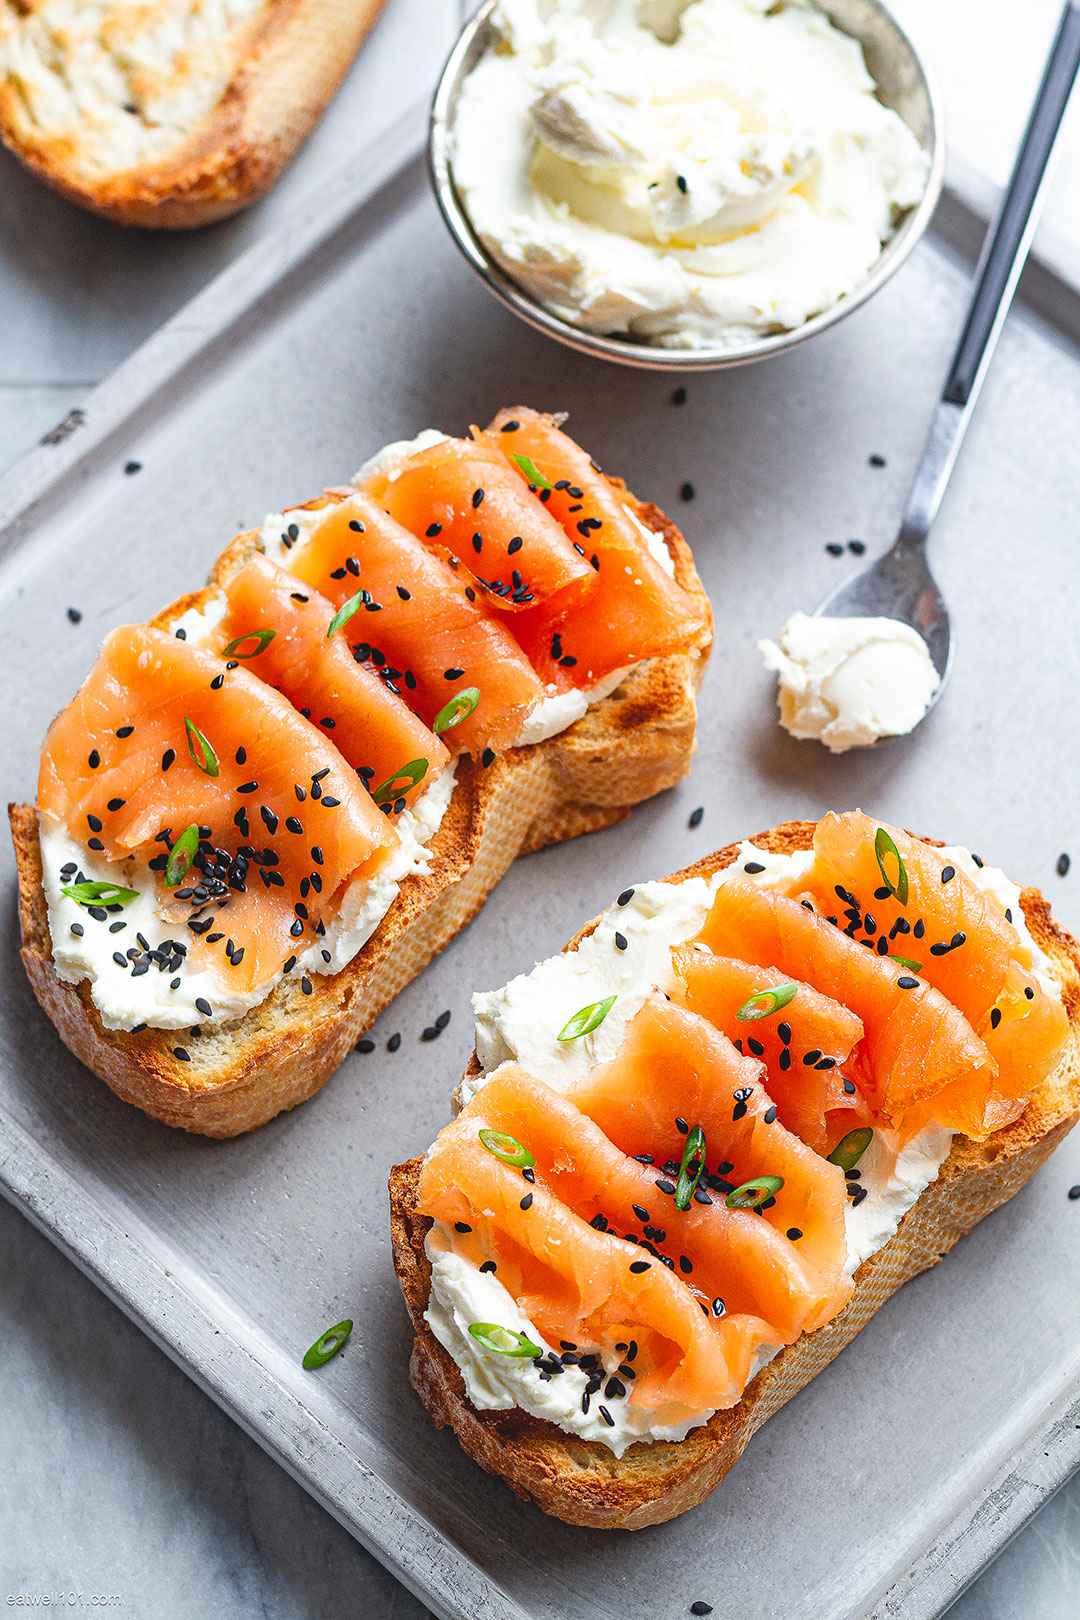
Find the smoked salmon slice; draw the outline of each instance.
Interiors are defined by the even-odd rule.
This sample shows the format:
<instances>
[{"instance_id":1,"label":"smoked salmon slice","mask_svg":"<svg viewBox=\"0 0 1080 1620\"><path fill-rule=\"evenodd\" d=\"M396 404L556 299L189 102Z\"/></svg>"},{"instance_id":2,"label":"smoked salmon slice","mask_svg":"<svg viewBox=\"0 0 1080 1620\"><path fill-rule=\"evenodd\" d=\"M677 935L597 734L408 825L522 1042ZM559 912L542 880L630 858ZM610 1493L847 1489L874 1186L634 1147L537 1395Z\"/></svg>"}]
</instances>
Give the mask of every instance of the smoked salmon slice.
<instances>
[{"instance_id":1,"label":"smoked salmon slice","mask_svg":"<svg viewBox=\"0 0 1080 1620\"><path fill-rule=\"evenodd\" d=\"M570 1090L571 1099L627 1154L649 1153L660 1166L679 1167L688 1132L696 1127L705 1134L707 1167L725 1165L714 1174L729 1192L752 1183L755 1176L780 1177L782 1187L760 1206L760 1214L814 1278L818 1298L808 1305L807 1328L816 1327L836 1313L850 1295L851 1283L842 1275L847 1258L844 1175L840 1167L827 1162L784 1127L763 1082L764 1070L759 1060L741 1055L724 1035L700 1015L653 996L632 1020L616 1058L595 1068Z\"/></svg>"},{"instance_id":2,"label":"smoked salmon slice","mask_svg":"<svg viewBox=\"0 0 1080 1620\"><path fill-rule=\"evenodd\" d=\"M527 484L533 467L551 488L540 490L550 515L561 524L572 545L597 569L596 592L584 602L548 599L514 619L514 631L543 680L584 689L644 659L692 649L705 643L712 625L706 609L683 590L654 554L647 534L631 513L623 490L598 471L587 454L552 418L525 408L501 411L479 440L503 453Z\"/></svg>"},{"instance_id":3,"label":"smoked salmon slice","mask_svg":"<svg viewBox=\"0 0 1080 1620\"><path fill-rule=\"evenodd\" d=\"M373 475L364 487L403 527L456 557L484 589L488 608L515 616L532 604L547 601L564 607L593 598L595 572L498 447L482 442L447 438L410 456L399 468Z\"/></svg>"},{"instance_id":4,"label":"smoked salmon slice","mask_svg":"<svg viewBox=\"0 0 1080 1620\"><path fill-rule=\"evenodd\" d=\"M637 1342L630 1402L650 1407L674 1402L694 1410L734 1405L745 1387L755 1348L777 1340L771 1324L740 1311L715 1317L711 1304L653 1253L587 1218L604 1198L605 1172L619 1175L619 1186L608 1197L659 1197L646 1174L640 1175L565 1098L513 1067L492 1077L458 1118L441 1132L422 1169L418 1200L421 1212L446 1224L454 1247L478 1264L494 1262L496 1275L550 1344L566 1341L620 1361L615 1345ZM508 1132L537 1159L531 1180L487 1149L480 1131ZM700 1235L709 1211L699 1207L700 1215L683 1224L683 1234L700 1249L709 1243ZM713 1222L712 1245L723 1249L719 1218Z\"/></svg>"},{"instance_id":5,"label":"smoked salmon slice","mask_svg":"<svg viewBox=\"0 0 1080 1620\"><path fill-rule=\"evenodd\" d=\"M933 1115L941 1124L979 1136L988 1134L987 1105L996 1071L994 1060L963 1014L935 988L893 960L859 944L798 900L739 876L721 884L699 939L717 954L731 956L799 978L857 1014L865 1030L857 1051L858 1079L873 1112L898 1129L918 1103L933 1103ZM945 1092L955 1082L958 1089Z\"/></svg>"},{"instance_id":6,"label":"smoked salmon slice","mask_svg":"<svg viewBox=\"0 0 1080 1620\"><path fill-rule=\"evenodd\" d=\"M288 698L312 724L327 735L386 810L401 811L430 787L449 761L447 749L384 680L370 660L359 664L348 645L347 627L328 635L335 613L334 605L311 587L301 592L296 578L259 555L229 580L225 588L226 613L215 633L215 645Z\"/></svg>"},{"instance_id":7,"label":"smoked salmon slice","mask_svg":"<svg viewBox=\"0 0 1080 1620\"><path fill-rule=\"evenodd\" d=\"M751 966L698 947L676 947L672 954L679 981L672 995L690 1010L708 1019L742 1051L765 1062L768 1091L783 1124L817 1153L827 1155L848 1132L871 1123L872 1115L856 1084L843 1070L863 1032L861 1020L847 1008L804 983L790 980L774 968ZM761 992L779 988L784 999L777 1007Z\"/></svg>"},{"instance_id":8,"label":"smoked salmon slice","mask_svg":"<svg viewBox=\"0 0 1080 1620\"><path fill-rule=\"evenodd\" d=\"M478 757L488 748L499 752L515 744L529 711L545 696L542 684L504 624L486 612L473 585L385 512L370 495L358 493L326 508L326 515L305 539L298 538L283 560L290 574L313 587L339 610L364 590L370 598L338 632L359 660L371 663L429 728L456 697L462 703L453 724L439 734L452 753L468 752Z\"/></svg>"},{"instance_id":9,"label":"smoked salmon slice","mask_svg":"<svg viewBox=\"0 0 1080 1620\"><path fill-rule=\"evenodd\" d=\"M1032 970L1031 954L995 897L982 891L946 854L901 830L872 820L860 811L824 816L814 834L815 857L808 890L817 908L837 915L837 925L851 936L917 961L919 976L938 989L963 1013L998 1064L994 1090L1005 1101L1025 1097L1056 1067L1068 1037L1068 1020L1061 1001L1047 994ZM893 885L900 875L897 856L903 867L902 902ZM884 832L896 855L878 835ZM881 849L884 869L879 865L877 845Z\"/></svg>"},{"instance_id":10,"label":"smoked salmon slice","mask_svg":"<svg viewBox=\"0 0 1080 1620\"><path fill-rule=\"evenodd\" d=\"M226 670L219 655L147 626L135 625L112 631L82 689L51 725L42 753L38 787L38 807L112 862L136 854L161 873L171 846L192 824L199 829L198 853L187 882L158 892L189 953L208 959L240 993L268 980L317 938L323 910L329 911L347 878L375 873L399 839L333 743L276 691L242 667Z\"/></svg>"}]
</instances>

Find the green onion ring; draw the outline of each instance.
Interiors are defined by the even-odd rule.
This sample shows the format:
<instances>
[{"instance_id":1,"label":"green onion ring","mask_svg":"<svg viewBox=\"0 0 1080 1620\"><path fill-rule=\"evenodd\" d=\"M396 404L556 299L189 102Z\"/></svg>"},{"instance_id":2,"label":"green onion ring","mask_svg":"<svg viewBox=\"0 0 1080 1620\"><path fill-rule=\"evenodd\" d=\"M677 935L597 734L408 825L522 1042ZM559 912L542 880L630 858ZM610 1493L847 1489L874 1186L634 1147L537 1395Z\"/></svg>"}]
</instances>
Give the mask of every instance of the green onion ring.
<instances>
[{"instance_id":1,"label":"green onion ring","mask_svg":"<svg viewBox=\"0 0 1080 1620\"><path fill-rule=\"evenodd\" d=\"M327 1329L305 1354L301 1365L308 1370L319 1368L332 1358L343 1348L353 1329L353 1320L347 1319Z\"/></svg>"},{"instance_id":2,"label":"green onion ring","mask_svg":"<svg viewBox=\"0 0 1080 1620\"><path fill-rule=\"evenodd\" d=\"M96 906L126 905L138 897L138 891L106 881L84 881L63 886L60 891L62 895L85 907Z\"/></svg>"},{"instance_id":3,"label":"green onion ring","mask_svg":"<svg viewBox=\"0 0 1080 1620\"><path fill-rule=\"evenodd\" d=\"M774 1197L784 1186L784 1178L773 1175L762 1175L756 1177L729 1193L726 1199L727 1208L734 1210L755 1210L761 1207L770 1197Z\"/></svg>"},{"instance_id":4,"label":"green onion ring","mask_svg":"<svg viewBox=\"0 0 1080 1620\"><path fill-rule=\"evenodd\" d=\"M515 1358L533 1358L543 1355L543 1348L529 1340L524 1333L512 1331L498 1324L477 1322L469 1325L469 1333L486 1351Z\"/></svg>"},{"instance_id":5,"label":"green onion ring","mask_svg":"<svg viewBox=\"0 0 1080 1620\"><path fill-rule=\"evenodd\" d=\"M536 1161L534 1155L515 1138L511 1134L488 1129L481 1129L478 1134L482 1145L500 1161L514 1168L529 1168L535 1166Z\"/></svg>"},{"instance_id":6,"label":"green onion ring","mask_svg":"<svg viewBox=\"0 0 1080 1620\"><path fill-rule=\"evenodd\" d=\"M846 1171L854 1168L867 1150L874 1135L873 1129L869 1127L860 1127L846 1134L828 1156L828 1162L835 1164Z\"/></svg>"},{"instance_id":7,"label":"green onion ring","mask_svg":"<svg viewBox=\"0 0 1080 1620\"><path fill-rule=\"evenodd\" d=\"M212 778L219 777L219 766L216 754L206 737L186 715L184 721L189 752L193 761L199 769Z\"/></svg>"},{"instance_id":8,"label":"green onion ring","mask_svg":"<svg viewBox=\"0 0 1080 1620\"><path fill-rule=\"evenodd\" d=\"M332 619L326 633L327 640L340 628L351 620L364 604L364 600L367 593L362 589L346 601Z\"/></svg>"},{"instance_id":9,"label":"green onion ring","mask_svg":"<svg viewBox=\"0 0 1080 1620\"><path fill-rule=\"evenodd\" d=\"M770 1016L790 1003L798 992L798 985L789 982L760 990L751 995L736 1012L735 1016L738 1021L755 1021Z\"/></svg>"},{"instance_id":10,"label":"green onion ring","mask_svg":"<svg viewBox=\"0 0 1080 1620\"><path fill-rule=\"evenodd\" d=\"M884 884L902 907L907 905L909 894L909 883L905 866L896 843L885 828L879 826L875 835L874 848L878 866ZM895 882L889 877L885 867L885 858L888 854L894 857L897 863L897 877Z\"/></svg>"},{"instance_id":11,"label":"green onion ring","mask_svg":"<svg viewBox=\"0 0 1080 1620\"><path fill-rule=\"evenodd\" d=\"M198 848L199 840L198 824L190 824L175 842L170 851L164 873L164 886L172 888L178 887L188 872Z\"/></svg>"},{"instance_id":12,"label":"green onion ring","mask_svg":"<svg viewBox=\"0 0 1080 1620\"><path fill-rule=\"evenodd\" d=\"M432 729L435 734L441 734L468 719L476 709L480 700L480 690L472 686L461 690L441 709L432 722Z\"/></svg>"},{"instance_id":13,"label":"green onion ring","mask_svg":"<svg viewBox=\"0 0 1080 1620\"><path fill-rule=\"evenodd\" d=\"M578 1039L594 1031L603 1023L617 999L617 995L612 995L599 1002L588 1005L578 1010L567 1022L557 1036L558 1041L565 1042Z\"/></svg>"},{"instance_id":14,"label":"green onion ring","mask_svg":"<svg viewBox=\"0 0 1080 1620\"><path fill-rule=\"evenodd\" d=\"M425 758L411 761L390 776L371 793L376 804L391 802L407 793L426 776L429 762ZM406 785L401 789L395 785L402 782Z\"/></svg>"},{"instance_id":15,"label":"green onion ring","mask_svg":"<svg viewBox=\"0 0 1080 1620\"><path fill-rule=\"evenodd\" d=\"M675 1198L676 1208L687 1211L705 1168L706 1138L700 1126L695 1125L688 1133L684 1147L677 1183ZM696 1169L690 1168L696 1160Z\"/></svg>"},{"instance_id":16,"label":"green onion ring","mask_svg":"<svg viewBox=\"0 0 1080 1620\"><path fill-rule=\"evenodd\" d=\"M276 635L276 631L271 628L251 630L229 642L222 650L221 656L225 658L250 659L263 652ZM243 652L239 650L244 643L253 639L258 643L250 652Z\"/></svg>"},{"instance_id":17,"label":"green onion ring","mask_svg":"<svg viewBox=\"0 0 1080 1620\"><path fill-rule=\"evenodd\" d=\"M529 483L538 489L552 490L553 486L538 470L532 460L528 456L517 454L511 454L510 459L515 462L527 479Z\"/></svg>"}]
</instances>

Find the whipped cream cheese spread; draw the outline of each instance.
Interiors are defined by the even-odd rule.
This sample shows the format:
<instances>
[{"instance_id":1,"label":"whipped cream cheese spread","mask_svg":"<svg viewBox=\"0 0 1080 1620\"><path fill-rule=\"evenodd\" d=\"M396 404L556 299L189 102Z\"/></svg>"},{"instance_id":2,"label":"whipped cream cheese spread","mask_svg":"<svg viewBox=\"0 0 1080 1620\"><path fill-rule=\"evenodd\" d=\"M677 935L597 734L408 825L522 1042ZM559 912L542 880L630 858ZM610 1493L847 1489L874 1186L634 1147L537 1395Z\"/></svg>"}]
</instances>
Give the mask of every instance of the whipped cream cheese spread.
<instances>
[{"instance_id":1,"label":"whipped cream cheese spread","mask_svg":"<svg viewBox=\"0 0 1080 1620\"><path fill-rule=\"evenodd\" d=\"M860 46L804 0L598 0L499 0L492 14L493 45L464 81L451 132L452 175L466 212L487 251L528 294L577 327L671 348L740 347L770 333L797 328L853 291L872 267L903 214L921 199L928 175L928 157L899 116L876 100Z\"/></svg>"},{"instance_id":2,"label":"whipped cream cheese spread","mask_svg":"<svg viewBox=\"0 0 1080 1620\"><path fill-rule=\"evenodd\" d=\"M890 618L835 618L794 613L775 639L757 643L767 668L779 676L780 723L796 738L821 740L834 754L874 743L882 738L908 734L924 716L941 683L925 641L912 626Z\"/></svg>"},{"instance_id":3,"label":"whipped cream cheese spread","mask_svg":"<svg viewBox=\"0 0 1080 1620\"><path fill-rule=\"evenodd\" d=\"M595 1065L615 1058L628 1024L652 992L669 990L675 978L669 949L699 933L718 887L737 873L763 885L789 885L810 870L812 850L778 856L744 840L733 863L708 879L644 883L625 893L577 948L548 959L496 991L474 994L476 1050L483 1073L462 1083L458 1099L465 1106L501 1064L514 1061L555 1089L565 1089ZM433 1274L427 1322L460 1367L470 1400L479 1409L521 1408L583 1438L602 1441L618 1456L638 1440L679 1440L713 1415L674 1407L654 1412L619 1399L606 1401L612 1426L580 1410L585 1379L571 1366L558 1379L542 1380L533 1361L486 1354L467 1329L472 1321L498 1322L556 1353L494 1275L482 1273L451 1250L444 1228L435 1222L426 1243ZM896 1134L878 1127L858 1166L866 1196L846 1206L847 1274L852 1275L894 1235L902 1218L936 1177L950 1150L953 1132L932 1122L901 1148ZM956 845L940 852L1006 909L1044 987L1060 996L1060 983L1028 932L1020 902L1020 889L999 870L980 863L965 849ZM557 1035L573 1011L614 994L619 997L599 1029L573 1042L559 1043ZM764 1346L756 1353L752 1377L778 1353L780 1346ZM612 949L616 927L628 943L624 952Z\"/></svg>"}]
</instances>

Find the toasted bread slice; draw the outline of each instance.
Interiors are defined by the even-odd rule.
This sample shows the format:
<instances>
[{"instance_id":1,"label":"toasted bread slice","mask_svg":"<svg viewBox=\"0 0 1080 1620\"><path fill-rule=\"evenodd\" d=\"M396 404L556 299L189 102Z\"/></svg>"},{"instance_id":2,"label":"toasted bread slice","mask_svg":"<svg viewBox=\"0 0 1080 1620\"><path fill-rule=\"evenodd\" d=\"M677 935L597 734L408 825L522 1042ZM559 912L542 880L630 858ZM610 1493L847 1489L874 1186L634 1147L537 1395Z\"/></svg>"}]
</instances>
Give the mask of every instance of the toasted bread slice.
<instances>
[{"instance_id":1,"label":"toasted bread slice","mask_svg":"<svg viewBox=\"0 0 1080 1620\"><path fill-rule=\"evenodd\" d=\"M752 1381L739 1404L719 1412L680 1442L638 1442L617 1459L602 1443L583 1440L523 1411L479 1411L469 1402L460 1370L425 1321L431 1280L424 1240L432 1223L417 1210L419 1158L394 1168L389 1182L394 1263L416 1333L410 1369L413 1384L438 1427L452 1425L464 1450L486 1470L502 1476L519 1496L533 1500L546 1512L576 1525L633 1530L668 1520L703 1501L731 1469L759 1426L835 1357L902 1283L936 1263L981 1219L1021 1189L1076 1122L1080 1108L1080 947L1055 921L1038 890L1025 889L1021 899L1029 930L1061 978L1071 1037L1057 1069L1039 1088L1020 1119L980 1143L958 1136L939 1174L904 1217L892 1239L857 1270L851 1301L831 1322L783 1349ZM783 854L812 846L815 823L790 821L754 838L757 846ZM673 880L711 875L738 857L733 844L676 875ZM565 948L572 951L593 929L592 922ZM468 1075L481 1072L474 1055Z\"/></svg>"},{"instance_id":2,"label":"toasted bread slice","mask_svg":"<svg viewBox=\"0 0 1080 1620\"><path fill-rule=\"evenodd\" d=\"M322 114L386 0L236 0L224 17L198 0L157 0L135 7L117 2L81 7L77 0L11 0L0 8L0 138L33 172L68 199L118 223L144 227L196 227L227 217L268 191Z\"/></svg>"},{"instance_id":3,"label":"toasted bread slice","mask_svg":"<svg viewBox=\"0 0 1080 1620\"><path fill-rule=\"evenodd\" d=\"M687 773L695 747L696 697L710 648L646 661L566 731L544 742L508 751L486 768L463 757L449 808L432 844L429 876L411 875L368 943L339 974L314 976L310 996L291 980L282 980L267 998L238 1021L184 1040L189 1062L175 1057L176 1032L150 1028L136 1034L104 1028L86 980L75 985L59 980L53 968L35 806L26 804L8 806L18 865L23 960L35 993L69 1048L119 1095L162 1122L210 1136L229 1137L255 1128L318 1091L381 1011L475 914L515 857L625 819L631 806L675 784ZM664 537L679 584L695 598L711 624L709 604L680 531L657 509L626 496L643 523ZM189 608L198 607L259 549L257 530L238 535L218 560L206 589L185 596L155 617L154 626L165 628Z\"/></svg>"}]
</instances>

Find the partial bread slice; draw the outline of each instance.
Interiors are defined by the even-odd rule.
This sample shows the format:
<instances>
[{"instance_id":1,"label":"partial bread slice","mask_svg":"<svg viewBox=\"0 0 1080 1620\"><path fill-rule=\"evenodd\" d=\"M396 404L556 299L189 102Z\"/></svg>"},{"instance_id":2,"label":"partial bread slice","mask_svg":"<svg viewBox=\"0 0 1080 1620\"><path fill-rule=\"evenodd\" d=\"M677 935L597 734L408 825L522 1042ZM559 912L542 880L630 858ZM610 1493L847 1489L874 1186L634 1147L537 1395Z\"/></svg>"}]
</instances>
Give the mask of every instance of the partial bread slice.
<instances>
[{"instance_id":1,"label":"partial bread slice","mask_svg":"<svg viewBox=\"0 0 1080 1620\"><path fill-rule=\"evenodd\" d=\"M139 8L113 0L80 11L79 0L35 0L0 9L0 138L39 177L70 200L120 224L146 227L192 228L227 217L266 193L319 119L386 0L251 0L232 8L230 20L215 19L193 0L159 0Z\"/></svg>"},{"instance_id":2,"label":"partial bread slice","mask_svg":"<svg viewBox=\"0 0 1080 1620\"><path fill-rule=\"evenodd\" d=\"M858 1268L852 1300L832 1322L789 1345L756 1376L738 1406L718 1413L680 1442L635 1443L619 1460L601 1443L582 1440L520 1410L479 1412L469 1401L459 1368L425 1323L431 1272L423 1244L432 1223L417 1210L419 1158L394 1168L390 1178L391 1229L395 1267L416 1332L410 1370L413 1384L438 1427L452 1425L464 1450L482 1467L503 1477L520 1497L533 1500L546 1512L578 1526L635 1529L669 1520L705 1499L737 1461L756 1429L833 1359L902 1283L938 1262L977 1222L1021 1189L1076 1122L1080 1108L1080 947L1055 921L1038 890L1025 889L1021 900L1030 931L1061 977L1071 1036L1062 1060L1016 1122L981 1143L957 1137L937 1179L924 1191L887 1245ZM815 823L791 821L753 839L759 847L782 853L811 847ZM731 845L673 877L709 876L737 858L738 845ZM597 926L593 921L565 949L572 950ZM481 1073L474 1055L468 1075Z\"/></svg>"},{"instance_id":3,"label":"partial bread slice","mask_svg":"<svg viewBox=\"0 0 1080 1620\"><path fill-rule=\"evenodd\" d=\"M449 809L431 846L430 875L408 877L379 928L350 964L336 975L314 975L310 996L290 978L240 1020L182 1040L191 1061L176 1059L177 1033L152 1028L136 1034L104 1028L85 981L74 986L59 979L53 969L35 806L9 805L19 876L22 958L35 993L70 1049L120 1096L160 1121L206 1135L226 1138L257 1127L318 1091L381 1011L471 919L515 857L625 819L631 806L672 786L686 774L695 749L696 699L710 647L644 662L570 728L545 742L508 751L489 766L462 759ZM624 493L643 523L664 537L680 585L712 616L688 547L677 528L655 507ZM257 530L238 536L217 561L209 585L164 609L152 622L165 628L189 608L198 607L259 549Z\"/></svg>"}]
</instances>

